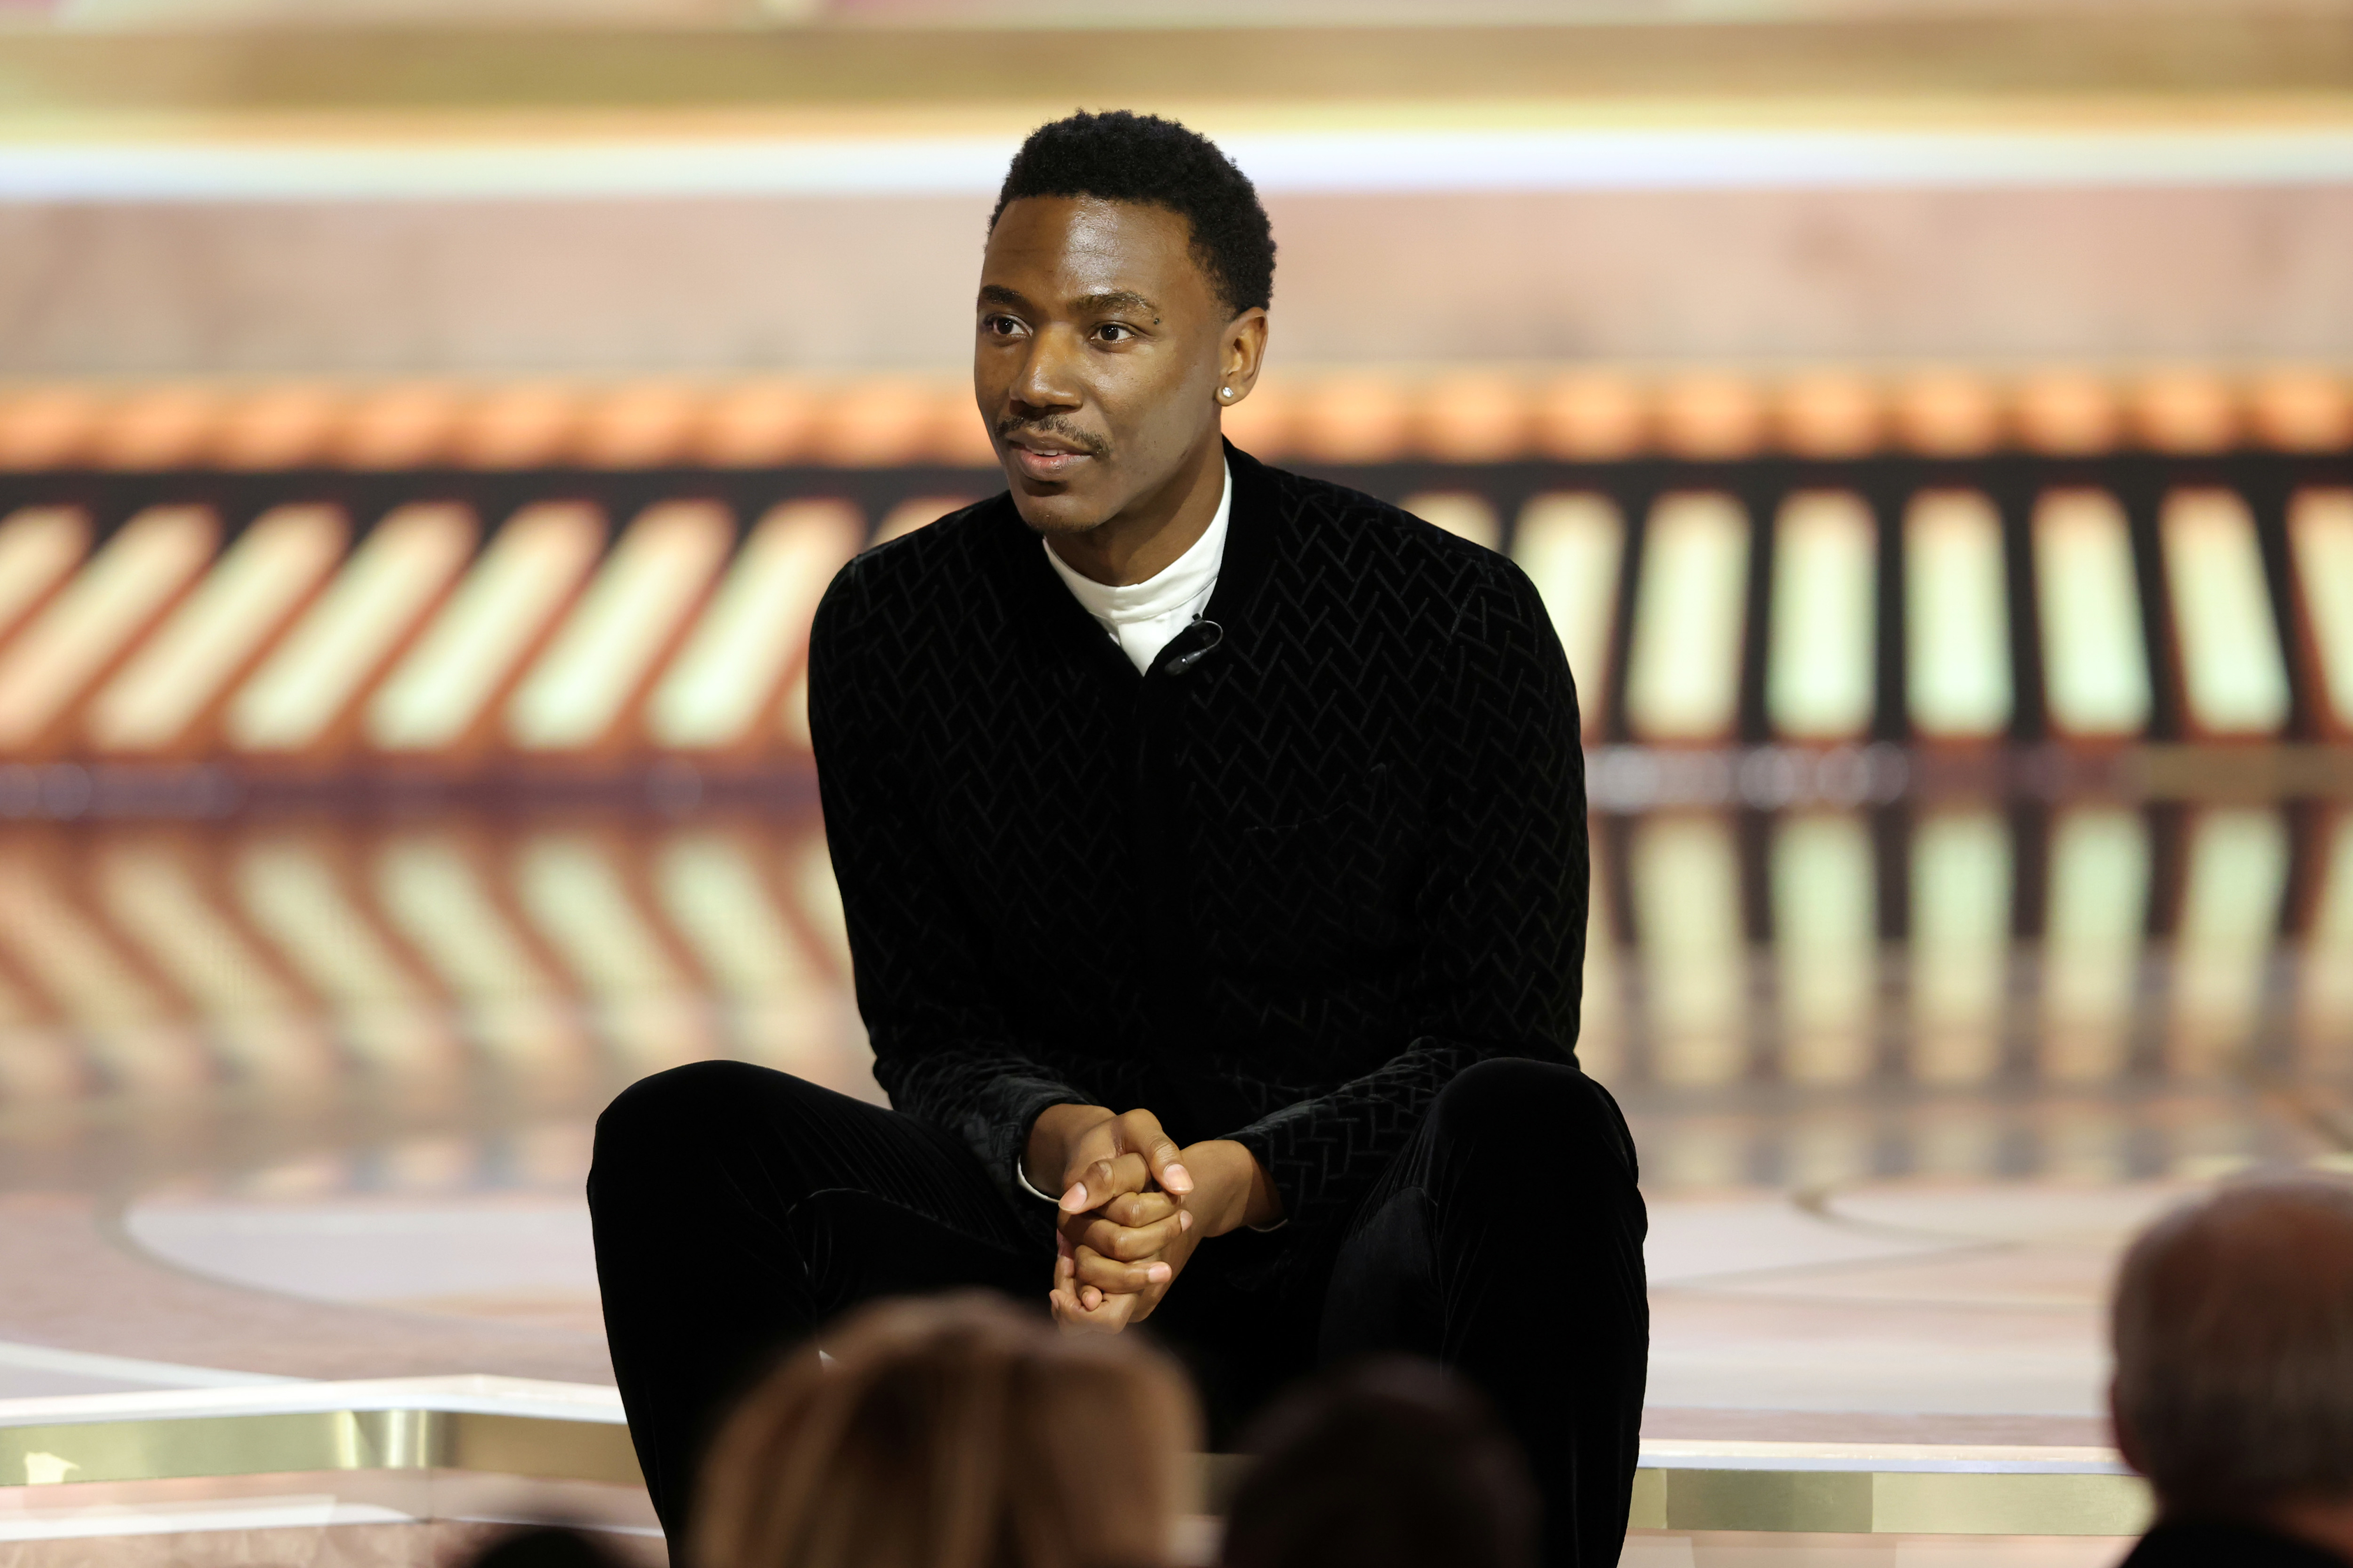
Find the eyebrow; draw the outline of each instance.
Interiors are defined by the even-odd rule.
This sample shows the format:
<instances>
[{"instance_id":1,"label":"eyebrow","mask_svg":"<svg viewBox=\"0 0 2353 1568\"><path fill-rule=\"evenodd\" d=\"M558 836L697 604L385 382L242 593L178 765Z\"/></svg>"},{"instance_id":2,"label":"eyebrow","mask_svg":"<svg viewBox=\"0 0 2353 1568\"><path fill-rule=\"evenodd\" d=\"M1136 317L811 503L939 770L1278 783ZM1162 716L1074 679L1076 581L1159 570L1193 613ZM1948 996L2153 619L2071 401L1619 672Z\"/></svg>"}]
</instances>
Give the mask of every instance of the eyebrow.
<instances>
[{"instance_id":1,"label":"eyebrow","mask_svg":"<svg viewBox=\"0 0 2353 1568\"><path fill-rule=\"evenodd\" d=\"M1074 313L1097 314L1125 310L1157 316L1161 308L1144 296L1130 290L1110 289L1082 295L1069 302ZM1017 291L1000 285L983 285L978 293L978 303L1018 310L1030 309L1030 301Z\"/></svg>"}]
</instances>

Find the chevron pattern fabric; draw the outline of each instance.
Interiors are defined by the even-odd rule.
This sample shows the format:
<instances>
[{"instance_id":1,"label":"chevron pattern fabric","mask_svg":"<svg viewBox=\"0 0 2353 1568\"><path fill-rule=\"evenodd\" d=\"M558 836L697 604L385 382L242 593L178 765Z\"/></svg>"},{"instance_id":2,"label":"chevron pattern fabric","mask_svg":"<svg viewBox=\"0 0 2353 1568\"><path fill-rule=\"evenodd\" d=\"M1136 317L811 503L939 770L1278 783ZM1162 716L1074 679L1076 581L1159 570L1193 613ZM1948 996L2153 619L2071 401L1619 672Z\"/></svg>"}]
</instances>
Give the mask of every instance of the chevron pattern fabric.
<instances>
[{"instance_id":1,"label":"chevron pattern fabric","mask_svg":"<svg viewBox=\"0 0 2353 1568\"><path fill-rule=\"evenodd\" d=\"M1573 1062L1589 875L1577 697L1540 595L1510 561L1358 492L1267 468L1229 447L1236 488L1227 558L1208 611L1140 676L1058 581L1005 494L862 554L841 571L818 610L811 647L811 717L827 825L879 1078L898 1109L956 1131L1008 1188L1028 1126L1046 1105L1071 1100L1154 1110L1180 1142L1231 1136L1253 1150L1307 1237L1336 1237L1444 1084L1471 1063L1504 1056Z\"/></svg>"}]
</instances>

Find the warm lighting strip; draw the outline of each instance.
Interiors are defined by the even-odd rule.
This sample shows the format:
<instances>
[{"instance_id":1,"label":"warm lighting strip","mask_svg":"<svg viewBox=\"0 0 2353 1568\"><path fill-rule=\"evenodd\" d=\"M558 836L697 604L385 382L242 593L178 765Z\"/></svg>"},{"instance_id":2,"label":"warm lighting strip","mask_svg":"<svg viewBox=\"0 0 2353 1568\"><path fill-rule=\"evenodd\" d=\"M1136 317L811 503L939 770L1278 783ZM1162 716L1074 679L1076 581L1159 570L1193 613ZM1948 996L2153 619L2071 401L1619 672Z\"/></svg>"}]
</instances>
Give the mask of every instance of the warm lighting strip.
<instances>
[{"instance_id":1,"label":"warm lighting strip","mask_svg":"<svg viewBox=\"0 0 2353 1568\"><path fill-rule=\"evenodd\" d=\"M1492 551L1500 549L1502 531L1493 505L1483 496L1472 491L1451 490L1424 492L1407 496L1399 504L1403 510L1451 533Z\"/></svg>"},{"instance_id":2,"label":"warm lighting strip","mask_svg":"<svg viewBox=\"0 0 2353 1568\"><path fill-rule=\"evenodd\" d=\"M709 502L672 502L651 507L627 531L584 595L517 689L507 710L509 737L522 749L543 752L586 749L608 736L681 624L702 599L733 544L733 526L724 509Z\"/></svg>"},{"instance_id":3,"label":"warm lighting strip","mask_svg":"<svg viewBox=\"0 0 2353 1568\"><path fill-rule=\"evenodd\" d=\"M182 738L340 561L347 541L348 527L338 509L313 504L277 507L258 519L229 546L215 567L99 693L87 717L89 737L101 752L163 751Z\"/></svg>"},{"instance_id":4,"label":"warm lighting strip","mask_svg":"<svg viewBox=\"0 0 2353 1568\"><path fill-rule=\"evenodd\" d=\"M833 980L819 970L784 918L754 864L751 847L731 836L706 832L678 835L664 845L654 861L654 883L662 910L733 1004L738 1036L746 1048L763 1059L788 1067L807 1053L822 1048L832 1019Z\"/></svg>"},{"instance_id":5,"label":"warm lighting strip","mask_svg":"<svg viewBox=\"0 0 2353 1568\"><path fill-rule=\"evenodd\" d=\"M2122 1070L2134 1005L2147 905L2150 852L2146 824L2138 815L2119 808L2088 807L2061 813L2051 833L2043 984L2043 1069L2045 1077L2062 1082L2094 1082L2110 1079Z\"/></svg>"},{"instance_id":6,"label":"warm lighting strip","mask_svg":"<svg viewBox=\"0 0 2353 1568\"><path fill-rule=\"evenodd\" d=\"M817 603L837 571L858 550L860 519L855 509L838 500L788 502L771 510L756 525L721 585L649 700L646 720L649 739L662 748L697 751L724 749L753 739L753 725L774 700L786 672L803 655Z\"/></svg>"},{"instance_id":7,"label":"warm lighting strip","mask_svg":"<svg viewBox=\"0 0 2353 1568\"><path fill-rule=\"evenodd\" d=\"M1614 629L1625 536L1624 521L1616 504L1606 497L1590 492L1555 492L1534 497L1520 512L1511 552L1543 596L1577 688L1582 730L1588 738L1599 734L1605 719L1609 658Z\"/></svg>"},{"instance_id":8,"label":"warm lighting strip","mask_svg":"<svg viewBox=\"0 0 2353 1568\"><path fill-rule=\"evenodd\" d=\"M1641 947L1654 1077L1677 1088L1714 1086L1738 1080L1747 1069L1747 957L1736 849L1728 822L1719 816L1672 815L1643 819L1634 829L1630 869Z\"/></svg>"},{"instance_id":9,"label":"warm lighting strip","mask_svg":"<svg viewBox=\"0 0 2353 1568\"><path fill-rule=\"evenodd\" d=\"M310 984L334 1006L338 1026L363 1062L381 1073L403 1079L434 1076L456 1064L456 1044L437 1015L432 999L345 893L330 867L314 851L291 840L266 840L248 847L235 867L234 888L247 912Z\"/></svg>"},{"instance_id":10,"label":"warm lighting strip","mask_svg":"<svg viewBox=\"0 0 2353 1568\"><path fill-rule=\"evenodd\" d=\"M2353 489L2308 489L2296 496L2291 508L2289 535L2314 645L2324 700L2340 730L2353 731Z\"/></svg>"},{"instance_id":11,"label":"warm lighting strip","mask_svg":"<svg viewBox=\"0 0 2353 1568\"><path fill-rule=\"evenodd\" d=\"M301 998L291 994L238 933L211 908L182 855L156 843L114 843L102 848L97 863L95 887L114 926L142 946L161 970L207 1015L211 1029L247 1079L276 1086L322 1081L332 1075L333 1058Z\"/></svg>"},{"instance_id":12,"label":"warm lighting strip","mask_svg":"<svg viewBox=\"0 0 2353 1568\"><path fill-rule=\"evenodd\" d=\"M1988 811L1930 814L1915 825L1911 844L1911 932L1907 979L1911 1001L1913 1075L1923 1082L1974 1085L1990 1079L2000 1068L2012 894L2011 839L2001 816Z\"/></svg>"},{"instance_id":13,"label":"warm lighting strip","mask_svg":"<svg viewBox=\"0 0 2353 1568\"><path fill-rule=\"evenodd\" d=\"M315 743L360 700L398 647L472 555L478 530L470 510L444 502L399 507L372 529L340 573L233 699L226 715L226 735L232 748L250 752L299 752Z\"/></svg>"},{"instance_id":14,"label":"warm lighting strip","mask_svg":"<svg viewBox=\"0 0 2353 1568\"><path fill-rule=\"evenodd\" d=\"M1907 705L1915 732L1930 740L1984 741L2002 736L2011 723L2014 698L2005 559L2000 519L1990 499L1974 490L1928 490L1913 498L1905 517Z\"/></svg>"},{"instance_id":15,"label":"warm lighting strip","mask_svg":"<svg viewBox=\"0 0 2353 1568\"><path fill-rule=\"evenodd\" d=\"M218 528L208 509L176 506L150 508L126 523L62 592L0 653L0 754L31 746L145 632L166 605L212 558Z\"/></svg>"},{"instance_id":16,"label":"warm lighting strip","mask_svg":"<svg viewBox=\"0 0 2353 1568\"><path fill-rule=\"evenodd\" d=\"M2285 822L2275 810L2217 809L2200 813L2190 824L2181 916L2175 938L2168 1047L2170 1073L2186 1079L2210 1079L2240 1067L2250 1051L2263 1008L2265 978L2278 930L2290 853Z\"/></svg>"},{"instance_id":17,"label":"warm lighting strip","mask_svg":"<svg viewBox=\"0 0 2353 1568\"><path fill-rule=\"evenodd\" d=\"M365 733L372 745L385 751L429 751L450 746L464 738L589 571L604 543L604 525L594 507L554 501L525 507L506 523L412 648L403 657L368 705Z\"/></svg>"},{"instance_id":18,"label":"warm lighting strip","mask_svg":"<svg viewBox=\"0 0 2353 1568\"><path fill-rule=\"evenodd\" d=\"M1661 498L1649 519L1635 605L1625 703L1630 727L1640 739L1670 742L1719 742L1730 738L1737 717L1750 533L1747 517L1734 497L1717 492L1682 492Z\"/></svg>"},{"instance_id":19,"label":"warm lighting strip","mask_svg":"<svg viewBox=\"0 0 2353 1568\"><path fill-rule=\"evenodd\" d=\"M1849 741L1863 737L1870 729L1875 684L1876 524L1866 503L1852 492L1814 490L1796 492L1784 502L1776 522L1766 693L1768 719L1784 739L1812 742Z\"/></svg>"},{"instance_id":20,"label":"warm lighting strip","mask_svg":"<svg viewBox=\"0 0 2353 1568\"><path fill-rule=\"evenodd\" d=\"M786 887L807 930L817 940L821 955L832 963L837 979L846 984L851 976L851 960L845 911L828 847L821 834L812 834L798 838L786 847L783 868Z\"/></svg>"},{"instance_id":21,"label":"warm lighting strip","mask_svg":"<svg viewBox=\"0 0 2353 1568\"><path fill-rule=\"evenodd\" d=\"M66 1012L82 1027L90 1051L104 1064L117 1087L133 1092L170 1093L195 1089L211 1078L212 1065L167 1003L123 956L109 937L74 907L34 854L18 846L0 850L0 941L48 986Z\"/></svg>"},{"instance_id":22,"label":"warm lighting strip","mask_svg":"<svg viewBox=\"0 0 2353 1568\"><path fill-rule=\"evenodd\" d=\"M585 1067L590 1052L568 998L525 945L484 885L482 872L458 844L438 837L406 837L387 847L376 867L377 900L396 930L435 970L463 1007L472 1033L494 1059L533 1073L534 1082L546 1083L551 1069Z\"/></svg>"},{"instance_id":23,"label":"warm lighting strip","mask_svg":"<svg viewBox=\"0 0 2353 1568\"><path fill-rule=\"evenodd\" d=\"M527 914L585 988L600 1001L604 1018L623 1058L633 1068L648 1071L711 1054L712 1043L695 985L670 959L668 951L607 853L586 837L542 834L524 845L515 860L514 885Z\"/></svg>"},{"instance_id":24,"label":"warm lighting strip","mask_svg":"<svg viewBox=\"0 0 2353 1568\"><path fill-rule=\"evenodd\" d=\"M1782 819L1774 834L1770 876L1782 1041L1781 1074L1790 1081L1811 1084L1852 1084L1869 1075L1873 1066L1874 999L1878 979L1875 874L1867 824L1856 815L1806 814Z\"/></svg>"},{"instance_id":25,"label":"warm lighting strip","mask_svg":"<svg viewBox=\"0 0 2353 1568\"><path fill-rule=\"evenodd\" d=\"M23 617L80 563L89 547L90 523L79 508L31 507L17 510L0 521L0 639L5 639Z\"/></svg>"},{"instance_id":26,"label":"warm lighting strip","mask_svg":"<svg viewBox=\"0 0 2353 1568\"><path fill-rule=\"evenodd\" d=\"M2139 735L2149 722L2151 690L2139 596L2126 519L2115 496L2098 489L2064 489L2047 492L2035 507L2033 530L2048 709L2052 726L2066 736L2126 739Z\"/></svg>"},{"instance_id":27,"label":"warm lighting strip","mask_svg":"<svg viewBox=\"0 0 2353 1568\"><path fill-rule=\"evenodd\" d=\"M2160 517L2160 532L2189 718L2196 730L2210 735L2273 736L2284 729L2289 717L2290 697L2284 651L2252 513L2239 494L2221 489L2179 489L2167 498Z\"/></svg>"}]
</instances>

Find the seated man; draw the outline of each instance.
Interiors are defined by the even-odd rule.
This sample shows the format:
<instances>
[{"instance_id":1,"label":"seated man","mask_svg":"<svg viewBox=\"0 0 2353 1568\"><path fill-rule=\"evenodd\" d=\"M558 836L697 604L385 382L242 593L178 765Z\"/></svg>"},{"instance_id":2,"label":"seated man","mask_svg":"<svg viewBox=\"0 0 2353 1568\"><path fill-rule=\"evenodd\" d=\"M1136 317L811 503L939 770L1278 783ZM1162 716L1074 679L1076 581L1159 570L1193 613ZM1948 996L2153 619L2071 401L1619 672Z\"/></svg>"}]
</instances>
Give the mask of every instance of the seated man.
<instances>
[{"instance_id":1,"label":"seated man","mask_svg":"<svg viewBox=\"0 0 2353 1568\"><path fill-rule=\"evenodd\" d=\"M1545 1497L1549 1562L1614 1563L1626 1521L1648 1345L1633 1147L1614 1101L1575 1066L1588 861L1576 693L1544 603L1511 562L1356 491L1268 468L1221 441L1220 414L1250 395L1267 339L1274 243L1251 184L1211 143L1165 120L1082 113L1033 133L1009 170L984 249L975 314L975 388L1010 490L861 555L830 586L811 636L810 712L825 816L885 1110L778 1073L733 1063L686 1067L631 1087L601 1119L590 1192L610 1346L639 1456L667 1525L681 1523L698 1445L776 1349L869 1298L976 1283L1028 1297L1075 1331L1117 1331L1145 1322L1198 1375L1216 1439L1319 1359L1388 1348L1437 1359L1482 1388L1527 1449Z\"/></svg>"},{"instance_id":2,"label":"seated man","mask_svg":"<svg viewBox=\"0 0 2353 1568\"><path fill-rule=\"evenodd\" d=\"M2156 1491L2158 1521L2126 1561L2126 1568L2182 1568L2210 1564L2253 1568L2343 1568L2353 1562L2353 1186L2309 1181L2238 1185L2163 1219L2135 1244L2121 1268L2113 1310L2116 1368L2112 1406L2119 1449Z\"/></svg>"}]
</instances>

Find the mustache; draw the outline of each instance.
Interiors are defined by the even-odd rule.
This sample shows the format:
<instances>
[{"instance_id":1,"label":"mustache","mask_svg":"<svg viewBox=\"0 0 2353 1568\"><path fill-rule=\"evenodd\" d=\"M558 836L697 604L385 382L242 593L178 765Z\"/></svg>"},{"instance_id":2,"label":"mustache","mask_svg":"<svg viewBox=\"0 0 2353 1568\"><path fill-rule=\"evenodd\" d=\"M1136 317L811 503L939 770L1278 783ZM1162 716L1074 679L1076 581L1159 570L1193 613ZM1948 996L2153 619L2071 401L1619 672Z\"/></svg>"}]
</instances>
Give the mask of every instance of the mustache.
<instances>
[{"instance_id":1,"label":"mustache","mask_svg":"<svg viewBox=\"0 0 2353 1568\"><path fill-rule=\"evenodd\" d=\"M1075 445L1091 457L1101 458L1107 454L1109 445L1101 437L1080 428L1057 416L1048 416L1033 419L1008 418L998 421L995 427L997 437L1008 443L1014 437L1026 431L1034 431Z\"/></svg>"}]
</instances>

